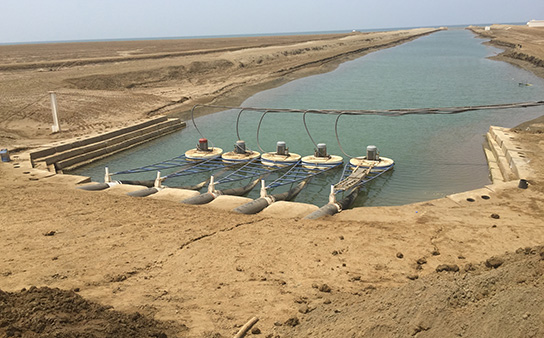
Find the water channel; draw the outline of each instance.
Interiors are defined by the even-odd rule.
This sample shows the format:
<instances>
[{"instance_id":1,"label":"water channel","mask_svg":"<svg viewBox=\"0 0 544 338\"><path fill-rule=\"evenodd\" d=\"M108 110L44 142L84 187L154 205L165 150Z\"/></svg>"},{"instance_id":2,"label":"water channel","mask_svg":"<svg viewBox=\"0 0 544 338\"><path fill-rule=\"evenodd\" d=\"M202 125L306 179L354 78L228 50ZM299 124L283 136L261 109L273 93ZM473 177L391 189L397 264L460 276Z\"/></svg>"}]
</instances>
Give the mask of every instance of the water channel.
<instances>
[{"instance_id":1,"label":"water channel","mask_svg":"<svg viewBox=\"0 0 544 338\"><path fill-rule=\"evenodd\" d=\"M502 50L485 45L469 31L460 28L432 34L398 46L376 52L342 64L334 71L293 81L280 87L261 92L246 100L242 106L277 108L320 109L379 109L466 106L542 100L544 96L544 81L530 73L506 63L486 59ZM377 145L382 156L393 158L396 163L395 170L367 184L356 202L358 206L399 205L438 198L453 193L478 188L490 183L488 169L483 150L484 136L490 125L510 127L542 115L542 107L467 112L454 115L425 115L394 117L372 116L344 116L339 120L338 129L342 147L349 156L363 156L367 145ZM188 126L184 130L77 170L77 174L90 176L96 181L102 182L105 165L114 171L142 166L175 157L194 147L200 136L188 120ZM276 141L286 141L291 152L306 155L313 154L315 147L306 133L301 114L268 114L263 120L259 137L261 147L266 151L274 151ZM237 139L235 126L238 110L231 110L196 118L198 129L214 144L230 152ZM342 155L335 136L334 126L335 116L308 115L307 126L316 142L326 143L330 154ZM297 197L296 201L321 205L326 204L330 184L337 183L341 170L313 180L310 186ZM243 112L240 121L240 135L252 149L257 150L256 132L261 113ZM154 179L154 172L129 179ZM248 196L258 198L258 188ZM518 86L528 82L533 86Z\"/></svg>"}]
</instances>

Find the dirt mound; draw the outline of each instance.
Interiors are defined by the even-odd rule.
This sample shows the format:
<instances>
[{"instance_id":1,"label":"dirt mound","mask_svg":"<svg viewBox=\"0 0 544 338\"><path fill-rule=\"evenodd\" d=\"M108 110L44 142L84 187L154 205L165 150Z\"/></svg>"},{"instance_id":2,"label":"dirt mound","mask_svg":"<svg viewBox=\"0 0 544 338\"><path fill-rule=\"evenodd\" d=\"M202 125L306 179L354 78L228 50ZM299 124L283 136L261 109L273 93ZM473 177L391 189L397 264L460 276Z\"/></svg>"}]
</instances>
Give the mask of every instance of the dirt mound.
<instances>
[{"instance_id":1,"label":"dirt mound","mask_svg":"<svg viewBox=\"0 0 544 338\"><path fill-rule=\"evenodd\" d=\"M520 124L513 129L515 132L519 132L523 131L531 133L541 134L544 133L544 115L535 119Z\"/></svg>"},{"instance_id":2,"label":"dirt mound","mask_svg":"<svg viewBox=\"0 0 544 338\"><path fill-rule=\"evenodd\" d=\"M166 323L147 318L139 313L125 314L86 300L74 292L44 287L40 288L32 287L27 290L13 293L0 291L0 336L5 337L158 337L163 338L176 336L175 333L187 329L177 324Z\"/></svg>"},{"instance_id":3,"label":"dirt mound","mask_svg":"<svg viewBox=\"0 0 544 338\"><path fill-rule=\"evenodd\" d=\"M231 61L222 60L204 61L196 61L192 62L186 66L171 66L145 70L120 73L95 75L66 79L65 81L70 84L73 88L89 90L122 90L151 85L155 85L158 83L165 83L169 81L181 81L190 78L199 77L221 71L226 71L235 65Z\"/></svg>"},{"instance_id":4,"label":"dirt mound","mask_svg":"<svg viewBox=\"0 0 544 338\"><path fill-rule=\"evenodd\" d=\"M283 324L277 331L281 337L407 337L411 336L424 337L544 337L544 313L542 305L544 301L544 247L520 249L513 253L498 257L493 257L477 265L469 264L461 267L459 272L443 271L437 272L394 289L367 289L353 295L334 295L309 306L313 310L306 314L299 314L300 324L294 327Z\"/></svg>"}]
</instances>

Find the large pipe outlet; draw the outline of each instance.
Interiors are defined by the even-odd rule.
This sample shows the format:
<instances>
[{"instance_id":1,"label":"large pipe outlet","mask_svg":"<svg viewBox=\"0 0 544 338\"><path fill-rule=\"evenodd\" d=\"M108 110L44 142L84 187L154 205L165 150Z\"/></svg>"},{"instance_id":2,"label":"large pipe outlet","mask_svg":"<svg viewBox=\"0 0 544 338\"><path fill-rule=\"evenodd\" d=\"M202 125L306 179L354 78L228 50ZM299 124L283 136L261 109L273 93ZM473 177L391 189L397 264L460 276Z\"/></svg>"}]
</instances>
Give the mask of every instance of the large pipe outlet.
<instances>
[{"instance_id":1,"label":"large pipe outlet","mask_svg":"<svg viewBox=\"0 0 544 338\"><path fill-rule=\"evenodd\" d=\"M235 212L245 214L255 214L261 211L267 207L272 203L275 202L269 197L261 197L254 200L244 204L232 210Z\"/></svg>"},{"instance_id":2,"label":"large pipe outlet","mask_svg":"<svg viewBox=\"0 0 544 338\"><path fill-rule=\"evenodd\" d=\"M358 195L359 189L356 189L344 198L334 203L329 203L303 218L306 219L317 219L326 216L331 216L342 211L343 210L349 208L353 203Z\"/></svg>"},{"instance_id":3,"label":"large pipe outlet","mask_svg":"<svg viewBox=\"0 0 544 338\"><path fill-rule=\"evenodd\" d=\"M250 191L260 182L261 178L260 177L255 180L251 182L247 185L243 187L234 188L230 189L223 190L222 189L221 194L225 195L242 196L246 194Z\"/></svg>"},{"instance_id":4,"label":"large pipe outlet","mask_svg":"<svg viewBox=\"0 0 544 338\"><path fill-rule=\"evenodd\" d=\"M244 214L255 214L261 211L267 207L271 204L276 201L289 201L295 198L305 186L309 180L304 180L306 181L301 182L296 186L288 191L282 193L264 197L261 197L257 199L242 205L232 210L232 211Z\"/></svg>"},{"instance_id":5,"label":"large pipe outlet","mask_svg":"<svg viewBox=\"0 0 544 338\"><path fill-rule=\"evenodd\" d=\"M330 203L325 205L319 209L304 217L304 219L317 219L326 216L331 216L341 211L336 203L330 204Z\"/></svg>"},{"instance_id":6,"label":"large pipe outlet","mask_svg":"<svg viewBox=\"0 0 544 338\"><path fill-rule=\"evenodd\" d=\"M118 181L120 184L137 185L141 185L150 188L154 187L155 181L153 180L120 180Z\"/></svg>"},{"instance_id":7,"label":"large pipe outlet","mask_svg":"<svg viewBox=\"0 0 544 338\"><path fill-rule=\"evenodd\" d=\"M208 192L199 195L188 198L182 201L180 203L196 205L206 204L214 200L218 195Z\"/></svg>"},{"instance_id":8,"label":"large pipe outlet","mask_svg":"<svg viewBox=\"0 0 544 338\"><path fill-rule=\"evenodd\" d=\"M149 188L135 191L129 192L127 194L128 196L137 197L146 197L153 194L157 193L160 190L154 187L153 188Z\"/></svg>"},{"instance_id":9,"label":"large pipe outlet","mask_svg":"<svg viewBox=\"0 0 544 338\"><path fill-rule=\"evenodd\" d=\"M107 183L97 183L91 185L91 184L78 187L76 188L79 189L89 191L99 191L104 190L110 187L111 186Z\"/></svg>"},{"instance_id":10,"label":"large pipe outlet","mask_svg":"<svg viewBox=\"0 0 544 338\"><path fill-rule=\"evenodd\" d=\"M76 188L79 189L89 191L98 191L108 189L110 186L118 184L141 185L150 188L154 187L154 181L152 180L145 180L141 181L137 180L120 180L118 181L114 181L110 183L98 183L91 185L86 185Z\"/></svg>"},{"instance_id":11,"label":"large pipe outlet","mask_svg":"<svg viewBox=\"0 0 544 338\"><path fill-rule=\"evenodd\" d=\"M254 188L260 180L262 178L258 178L247 185L243 187L234 188L209 192L204 193L197 196L191 197L180 202L182 203L197 205L205 204L210 202L220 195L242 196L246 194Z\"/></svg>"}]
</instances>

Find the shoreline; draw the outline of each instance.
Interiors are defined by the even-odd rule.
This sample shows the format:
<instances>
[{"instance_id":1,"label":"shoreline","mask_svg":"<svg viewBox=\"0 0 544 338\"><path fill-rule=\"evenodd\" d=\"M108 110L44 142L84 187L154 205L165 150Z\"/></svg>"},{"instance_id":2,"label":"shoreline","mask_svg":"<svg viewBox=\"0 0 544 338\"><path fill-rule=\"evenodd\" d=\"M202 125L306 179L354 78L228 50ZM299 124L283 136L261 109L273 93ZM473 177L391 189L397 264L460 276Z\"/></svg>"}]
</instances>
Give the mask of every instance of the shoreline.
<instances>
[{"instance_id":1,"label":"shoreline","mask_svg":"<svg viewBox=\"0 0 544 338\"><path fill-rule=\"evenodd\" d=\"M295 80L314 75L322 74L333 71L339 67L342 63L359 58L375 51L390 48L416 39L420 37L432 34L442 29L434 29L434 30L382 45L370 47L364 47L360 49L337 55L333 57L313 62L314 66L309 64L295 67L297 69L290 69L281 73L278 77L259 83L248 86L245 85L232 89L233 93L230 92L215 99L205 102L198 102L202 104L211 104L229 106L239 106L247 99L260 92L278 87ZM187 121L190 116L190 109L186 109L178 112L174 112L167 114ZM200 113L197 116L207 115L218 111L211 109L200 109Z\"/></svg>"},{"instance_id":2,"label":"shoreline","mask_svg":"<svg viewBox=\"0 0 544 338\"><path fill-rule=\"evenodd\" d=\"M531 40L533 37L529 34L536 32L539 36L544 38L544 30L537 28L531 28L523 26L507 25L492 25L487 32L484 27L476 26L470 26L466 28L474 33L477 37L490 40L483 43L499 48L504 50L497 55L489 57L489 59L506 62L515 66L523 69L541 78L544 78L544 51L537 48ZM512 129L523 130L533 132L544 132L544 111L542 116L522 123ZM511 32L514 27L514 33Z\"/></svg>"},{"instance_id":3,"label":"shoreline","mask_svg":"<svg viewBox=\"0 0 544 338\"><path fill-rule=\"evenodd\" d=\"M487 32L484 27L476 26L470 26L466 28L471 31L477 36L489 40L484 43L505 50L498 55L490 57L490 59L506 62L526 70L544 79L544 56L537 46L531 41L527 39L532 39L531 32L538 32L540 36L544 37L544 30L537 28L531 28L523 26L505 25L492 25Z\"/></svg>"}]
</instances>

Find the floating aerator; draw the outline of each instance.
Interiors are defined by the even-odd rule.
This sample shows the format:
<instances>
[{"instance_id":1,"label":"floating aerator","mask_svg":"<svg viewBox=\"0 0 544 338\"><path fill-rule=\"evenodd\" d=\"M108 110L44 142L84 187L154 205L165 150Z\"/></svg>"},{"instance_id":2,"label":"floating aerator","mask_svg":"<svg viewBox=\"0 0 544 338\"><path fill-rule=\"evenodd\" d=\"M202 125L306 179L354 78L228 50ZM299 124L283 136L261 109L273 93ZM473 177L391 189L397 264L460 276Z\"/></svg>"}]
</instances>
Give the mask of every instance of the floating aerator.
<instances>
[{"instance_id":1,"label":"floating aerator","mask_svg":"<svg viewBox=\"0 0 544 338\"><path fill-rule=\"evenodd\" d=\"M341 156L327 154L327 147L325 143L318 143L314 155L306 156L302 158L302 163L304 167L311 168L324 168L328 167L335 166L343 162L343 160Z\"/></svg>"},{"instance_id":2,"label":"floating aerator","mask_svg":"<svg viewBox=\"0 0 544 338\"><path fill-rule=\"evenodd\" d=\"M290 153L286 146L286 142L282 141L278 141L277 144L275 153L264 153L261 158L261 162L265 165L276 166L286 166L291 165L295 163L300 160L301 156L295 153Z\"/></svg>"},{"instance_id":3,"label":"floating aerator","mask_svg":"<svg viewBox=\"0 0 544 338\"><path fill-rule=\"evenodd\" d=\"M371 167L375 170L379 171L380 170L387 170L394 165L394 161L389 158L379 156L378 148L374 145L369 145L366 149L366 156L362 157L355 157L350 160L350 165L353 167L358 167L367 168Z\"/></svg>"},{"instance_id":4,"label":"floating aerator","mask_svg":"<svg viewBox=\"0 0 544 338\"><path fill-rule=\"evenodd\" d=\"M237 162L243 162L251 160L259 157L261 153L254 151L248 150L246 147L246 143L242 140L238 140L234 146L234 150L226 153L222 155L223 161L228 162L236 163Z\"/></svg>"},{"instance_id":5,"label":"floating aerator","mask_svg":"<svg viewBox=\"0 0 544 338\"><path fill-rule=\"evenodd\" d=\"M216 157L221 155L223 151L221 148L217 148L215 147L209 148L208 144L208 140L205 138L200 138L195 148L188 150L185 154L186 158L190 160L202 160L211 158Z\"/></svg>"}]
</instances>

